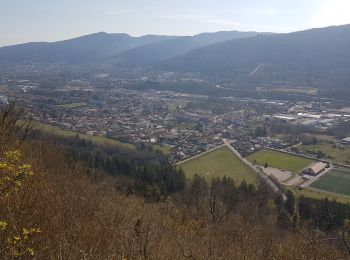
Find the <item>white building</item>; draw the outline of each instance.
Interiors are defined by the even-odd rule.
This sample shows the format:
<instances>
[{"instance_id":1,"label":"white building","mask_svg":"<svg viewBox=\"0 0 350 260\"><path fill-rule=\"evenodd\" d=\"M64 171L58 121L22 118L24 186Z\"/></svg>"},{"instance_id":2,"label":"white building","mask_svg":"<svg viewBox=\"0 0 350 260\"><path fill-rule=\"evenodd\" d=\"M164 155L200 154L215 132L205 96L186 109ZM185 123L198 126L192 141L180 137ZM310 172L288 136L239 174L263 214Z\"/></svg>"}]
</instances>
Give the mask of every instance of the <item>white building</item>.
<instances>
[{"instance_id":1,"label":"white building","mask_svg":"<svg viewBox=\"0 0 350 260\"><path fill-rule=\"evenodd\" d=\"M312 175L315 176L322 172L327 166L327 164L322 162L318 162L316 163L315 163L310 167L305 170L304 171L303 173L308 175Z\"/></svg>"},{"instance_id":2,"label":"white building","mask_svg":"<svg viewBox=\"0 0 350 260\"><path fill-rule=\"evenodd\" d=\"M342 142L344 144L350 145L350 137L349 137L342 139L341 143Z\"/></svg>"}]
</instances>

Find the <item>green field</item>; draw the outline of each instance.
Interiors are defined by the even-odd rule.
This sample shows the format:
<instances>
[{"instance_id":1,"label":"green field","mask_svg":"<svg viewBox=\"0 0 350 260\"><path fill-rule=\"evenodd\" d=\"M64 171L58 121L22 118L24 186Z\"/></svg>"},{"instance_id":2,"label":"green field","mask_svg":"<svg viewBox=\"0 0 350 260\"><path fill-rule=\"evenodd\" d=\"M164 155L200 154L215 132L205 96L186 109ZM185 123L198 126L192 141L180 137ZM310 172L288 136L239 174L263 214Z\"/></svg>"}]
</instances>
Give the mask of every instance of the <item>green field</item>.
<instances>
[{"instance_id":1,"label":"green field","mask_svg":"<svg viewBox=\"0 0 350 260\"><path fill-rule=\"evenodd\" d=\"M338 169L334 169L332 170L331 170L326 174L321 177L321 178L311 185L312 188L314 188L326 191L350 196L350 171L346 171Z\"/></svg>"},{"instance_id":2,"label":"green field","mask_svg":"<svg viewBox=\"0 0 350 260\"><path fill-rule=\"evenodd\" d=\"M278 88L274 89L274 91L279 92L289 93L298 94L315 95L318 93L318 89L312 88L289 88L281 87L283 88Z\"/></svg>"},{"instance_id":3,"label":"green field","mask_svg":"<svg viewBox=\"0 0 350 260\"><path fill-rule=\"evenodd\" d=\"M89 140L96 144L105 145L111 145L118 146L125 149L136 149L134 148L136 147L131 144L125 143L119 141L104 137L100 136L94 136L82 134L72 131L65 130L61 129L58 127L47 124L46 124L35 122L34 125L34 129L42 130L43 131L52 134L67 137L73 137L77 135L78 134L80 138L87 140Z\"/></svg>"},{"instance_id":4,"label":"green field","mask_svg":"<svg viewBox=\"0 0 350 260\"><path fill-rule=\"evenodd\" d=\"M321 144L311 145L304 145L300 146L301 149L305 151L313 152L322 151L326 156L326 158L333 160L338 163L346 163L350 164L350 150L349 148L337 147L329 143L319 143Z\"/></svg>"},{"instance_id":5,"label":"green field","mask_svg":"<svg viewBox=\"0 0 350 260\"><path fill-rule=\"evenodd\" d=\"M156 150L160 150L159 151L163 152L163 154L167 155L171 153L172 149L173 148L169 145L163 145L155 144L151 146Z\"/></svg>"},{"instance_id":6,"label":"green field","mask_svg":"<svg viewBox=\"0 0 350 260\"><path fill-rule=\"evenodd\" d=\"M58 105L61 107L69 109L80 107L86 105L86 103L84 102L80 102L82 103L69 103L71 104Z\"/></svg>"},{"instance_id":7,"label":"green field","mask_svg":"<svg viewBox=\"0 0 350 260\"><path fill-rule=\"evenodd\" d=\"M177 104L169 104L168 106L167 104L167 109L171 112L176 112L177 108Z\"/></svg>"},{"instance_id":8,"label":"green field","mask_svg":"<svg viewBox=\"0 0 350 260\"><path fill-rule=\"evenodd\" d=\"M234 179L236 183L240 183L243 179L248 183L255 183L255 175L238 157L234 155L228 147L225 146L215 150L193 159L185 162L180 165L188 178L192 178L196 174L204 177L209 180L212 177L221 177L225 176L230 177Z\"/></svg>"},{"instance_id":9,"label":"green field","mask_svg":"<svg viewBox=\"0 0 350 260\"><path fill-rule=\"evenodd\" d=\"M266 149L263 149L247 157L248 160L253 163L255 162L256 164L263 165L266 163L271 167L276 168L288 170L292 172L296 173L300 171L313 162L312 160L304 158L283 153Z\"/></svg>"},{"instance_id":10,"label":"green field","mask_svg":"<svg viewBox=\"0 0 350 260\"><path fill-rule=\"evenodd\" d=\"M257 88L258 91L267 92L276 92L285 93L300 94L313 95L317 95L318 91L318 89L316 88L295 87L281 86L283 87L261 87Z\"/></svg>"}]
</instances>

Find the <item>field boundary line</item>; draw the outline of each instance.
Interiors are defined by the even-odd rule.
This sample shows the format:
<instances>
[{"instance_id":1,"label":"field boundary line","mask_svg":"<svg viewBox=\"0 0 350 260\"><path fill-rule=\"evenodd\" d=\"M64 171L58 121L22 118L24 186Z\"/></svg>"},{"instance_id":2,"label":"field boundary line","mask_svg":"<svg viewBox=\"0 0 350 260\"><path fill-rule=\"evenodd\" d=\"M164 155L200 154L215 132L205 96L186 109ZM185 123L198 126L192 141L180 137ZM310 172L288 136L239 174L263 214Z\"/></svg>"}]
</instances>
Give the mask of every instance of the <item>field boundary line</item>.
<instances>
[{"instance_id":1,"label":"field boundary line","mask_svg":"<svg viewBox=\"0 0 350 260\"><path fill-rule=\"evenodd\" d=\"M329 163L328 161L324 160L311 157L312 156L303 155L291 152L286 151L279 149L277 149L269 147L264 147L264 149L265 149L278 152L284 153L290 155L299 157L311 160L316 161L322 162Z\"/></svg>"},{"instance_id":2,"label":"field boundary line","mask_svg":"<svg viewBox=\"0 0 350 260\"><path fill-rule=\"evenodd\" d=\"M202 153L196 155L192 157L186 159L182 161L175 163L175 165L179 165L186 162L197 158L201 156L216 150L221 148L227 145L225 144L221 144L223 145L220 145L211 149L208 150Z\"/></svg>"},{"instance_id":3,"label":"field boundary line","mask_svg":"<svg viewBox=\"0 0 350 260\"><path fill-rule=\"evenodd\" d=\"M252 169L253 173L254 172L267 183L271 187L274 192L279 193L281 194L284 200L286 200L286 196L282 190L274 183L273 183L263 171L258 169L250 162L239 153L226 139L223 139L224 142L231 151L248 167Z\"/></svg>"},{"instance_id":4,"label":"field boundary line","mask_svg":"<svg viewBox=\"0 0 350 260\"><path fill-rule=\"evenodd\" d=\"M344 198L345 199L349 199L350 201L350 195L341 194L333 192L327 191L322 190L317 188L312 187L308 186L310 187L306 187L309 189L317 192L320 192L326 195L328 194L329 195L340 197Z\"/></svg>"}]
</instances>

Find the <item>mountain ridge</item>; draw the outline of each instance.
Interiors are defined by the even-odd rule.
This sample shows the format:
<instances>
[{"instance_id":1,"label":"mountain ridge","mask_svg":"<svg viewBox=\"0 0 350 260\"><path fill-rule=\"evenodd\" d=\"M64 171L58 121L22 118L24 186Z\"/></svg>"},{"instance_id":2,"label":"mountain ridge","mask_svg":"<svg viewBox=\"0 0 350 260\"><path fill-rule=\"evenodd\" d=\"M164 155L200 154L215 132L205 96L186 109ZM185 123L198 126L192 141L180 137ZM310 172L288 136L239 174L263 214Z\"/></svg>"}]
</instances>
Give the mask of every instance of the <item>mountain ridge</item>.
<instances>
[{"instance_id":1,"label":"mountain ridge","mask_svg":"<svg viewBox=\"0 0 350 260\"><path fill-rule=\"evenodd\" d=\"M0 48L0 64L14 64L30 62L74 62L72 63L89 62L104 59L124 51L141 45L172 38L174 36L168 36L148 35L140 37L133 37L122 33L110 34L103 32L96 33L65 40L53 42L37 42L23 43L18 45L6 46Z\"/></svg>"},{"instance_id":2,"label":"mountain ridge","mask_svg":"<svg viewBox=\"0 0 350 260\"><path fill-rule=\"evenodd\" d=\"M194 49L224 41L255 36L260 33L254 32L226 31L220 31L213 33L203 33L192 36L181 36L174 39L168 39L134 48L126 51L120 54L115 57L115 64L120 66L129 67L138 67L149 66L153 64L169 58L184 54Z\"/></svg>"},{"instance_id":3,"label":"mountain ridge","mask_svg":"<svg viewBox=\"0 0 350 260\"><path fill-rule=\"evenodd\" d=\"M247 38L242 38L223 42L204 47L198 48L184 55L172 58L155 65L155 68L170 71L174 71L199 72L203 74L218 75L229 74L233 78L240 76L247 78L260 64L264 65L262 69L257 71L253 76L263 79L283 80L299 77L305 80L311 80L314 78L346 81L350 79L350 52L348 47L350 44L350 25L348 25L313 29L285 34L259 35Z\"/></svg>"},{"instance_id":4,"label":"mountain ridge","mask_svg":"<svg viewBox=\"0 0 350 260\"><path fill-rule=\"evenodd\" d=\"M32 42L9 46L0 47L0 64L7 65L7 64L14 65L25 63L37 62L60 63L70 63L101 62L105 62L110 59L114 60L116 65L118 65L119 54L135 49L137 54L137 48L144 46L155 44L161 45L168 42L162 41L176 41L169 47L165 46L160 58L145 62L148 64L169 58L179 54L183 54L195 48L217 42L235 38L239 35L243 36L246 32L230 31L222 31L222 32L198 34L193 36L187 36L147 35L136 37L123 33L112 33L100 32L55 42ZM174 51L177 44L181 44L180 51ZM153 52L146 48L146 56ZM173 50L172 55L163 57L170 52L169 50ZM247 32L248 35L253 35L255 32ZM141 61L137 62L142 65Z\"/></svg>"}]
</instances>

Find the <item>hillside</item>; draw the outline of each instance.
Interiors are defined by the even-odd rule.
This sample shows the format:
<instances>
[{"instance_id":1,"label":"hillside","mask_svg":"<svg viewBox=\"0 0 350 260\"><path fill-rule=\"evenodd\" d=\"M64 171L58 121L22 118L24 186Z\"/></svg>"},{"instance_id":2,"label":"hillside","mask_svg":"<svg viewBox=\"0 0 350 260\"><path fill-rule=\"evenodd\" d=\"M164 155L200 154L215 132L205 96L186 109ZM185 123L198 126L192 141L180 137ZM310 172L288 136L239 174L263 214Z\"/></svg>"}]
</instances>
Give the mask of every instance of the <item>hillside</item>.
<instances>
[{"instance_id":1,"label":"hillside","mask_svg":"<svg viewBox=\"0 0 350 260\"><path fill-rule=\"evenodd\" d=\"M143 68L169 71L188 72L199 72L204 76L229 79L234 83L244 83L251 86L262 85L307 85L319 87L346 89L350 78L349 68L350 64L350 25L343 25L284 34L271 34L251 32L240 32L234 31L198 34L190 37L157 36L153 35L138 37L132 37L126 34L115 34L99 33L53 43L30 43L0 48L0 65L10 65L44 63L90 65L109 65L112 69L125 68Z\"/></svg>"},{"instance_id":2,"label":"hillside","mask_svg":"<svg viewBox=\"0 0 350 260\"><path fill-rule=\"evenodd\" d=\"M126 34L109 34L104 32L100 32L67 40L50 43L46 42L39 42L27 43L0 48L0 64L7 64L16 65L36 62L61 63L81 63L105 60L109 57L130 49L146 44L148 44L162 40L174 38L170 36L164 36L148 35L140 37L132 37Z\"/></svg>"},{"instance_id":3,"label":"hillside","mask_svg":"<svg viewBox=\"0 0 350 260\"><path fill-rule=\"evenodd\" d=\"M165 188L171 181L164 186L164 169L155 172L152 168L133 167L129 168L123 163L114 168L112 160L93 159L93 166L76 159L66 148L51 139L25 139L28 129L17 124L17 112L10 109L0 113L0 160L0 259L186 259L347 259L346 246L349 238L345 228L343 237L337 230L343 227L343 221L350 213L349 206L327 201L315 201L301 198L298 205L299 219L296 226L296 215L290 215L296 210L293 194L289 191L285 204L278 195L273 201L272 193L261 183L258 188L243 182L238 186L229 178L214 178L210 184L197 175L176 193L168 194L164 193L160 200L153 200L148 195L146 201L137 190L146 182L154 183L147 187L149 195L159 192L157 183ZM116 172L115 176L108 175L97 166L103 161ZM124 170L131 171L138 169L141 175L128 178L122 175ZM317 226L313 226L310 218L317 221ZM328 212L324 217L320 212ZM87 150L92 150L91 143Z\"/></svg>"},{"instance_id":4,"label":"hillside","mask_svg":"<svg viewBox=\"0 0 350 260\"><path fill-rule=\"evenodd\" d=\"M106 63L111 59L116 65L130 67L141 66L164 60L168 58L183 54L196 48L231 39L255 35L258 33L250 32L239 32L233 31L229 32L206 33L193 36L184 37L168 36L149 35L138 37L133 37L126 34L110 34L103 32L87 35L67 40L50 43L46 42L36 42L4 47L0 48L0 65L15 65L31 63L66 63L83 64L87 62L95 62ZM124 55L116 56L124 52ZM129 52L125 51L132 50Z\"/></svg>"},{"instance_id":5,"label":"hillside","mask_svg":"<svg viewBox=\"0 0 350 260\"><path fill-rule=\"evenodd\" d=\"M255 32L224 31L220 32L212 33L204 33L193 36L181 37L165 40L135 48L124 52L116 56L114 63L115 65L125 67L141 67L148 66L173 57L185 54L188 52L197 48L217 43L235 39L255 36L259 34Z\"/></svg>"},{"instance_id":6,"label":"hillside","mask_svg":"<svg viewBox=\"0 0 350 260\"><path fill-rule=\"evenodd\" d=\"M166 201L158 203L147 203L141 197L126 195L121 191L122 184L120 180L102 175L87 175L84 168L67 159L62 150L38 142L34 145L25 145L22 150L23 160L33 166L34 175L23 182L21 188L5 199L0 200L3 209L0 214L0 220L7 223L6 229L0 231L0 255L2 259L13 259L13 255L20 255L24 260L33 256L37 259L55 259L59 258L70 259L114 259L118 258L131 259L185 259L187 255L197 259L208 259L212 257L226 259L261 259L265 256L278 259L297 259L303 256L307 259L345 259L346 255L334 246L326 242L321 241L317 243L318 249L314 251L309 250L307 238L295 232L285 232L277 236L277 230L259 215L259 203L250 196L244 195L245 203L239 203L237 209L226 216L222 203L221 194L216 197L219 203L218 208L213 212L220 217L213 221L209 204L199 204L197 210L195 197L187 205L180 201ZM21 238L21 244L6 247L4 241L9 237ZM22 229L31 234L26 237L22 233ZM189 193L186 198L192 198ZM205 192L200 196L207 196Z\"/></svg>"},{"instance_id":7,"label":"hillside","mask_svg":"<svg viewBox=\"0 0 350 260\"><path fill-rule=\"evenodd\" d=\"M350 51L348 47L350 44L350 25L323 28L309 30L286 34L260 35L253 37L233 40L215 44L194 50L185 55L173 58L159 64L155 67L171 71L185 71L200 72L206 75L224 75L233 79L242 79L256 80L262 83L270 83L274 81L290 81L312 83L326 84L330 82L339 84L348 82L350 79L349 66L350 68Z\"/></svg>"}]
</instances>

